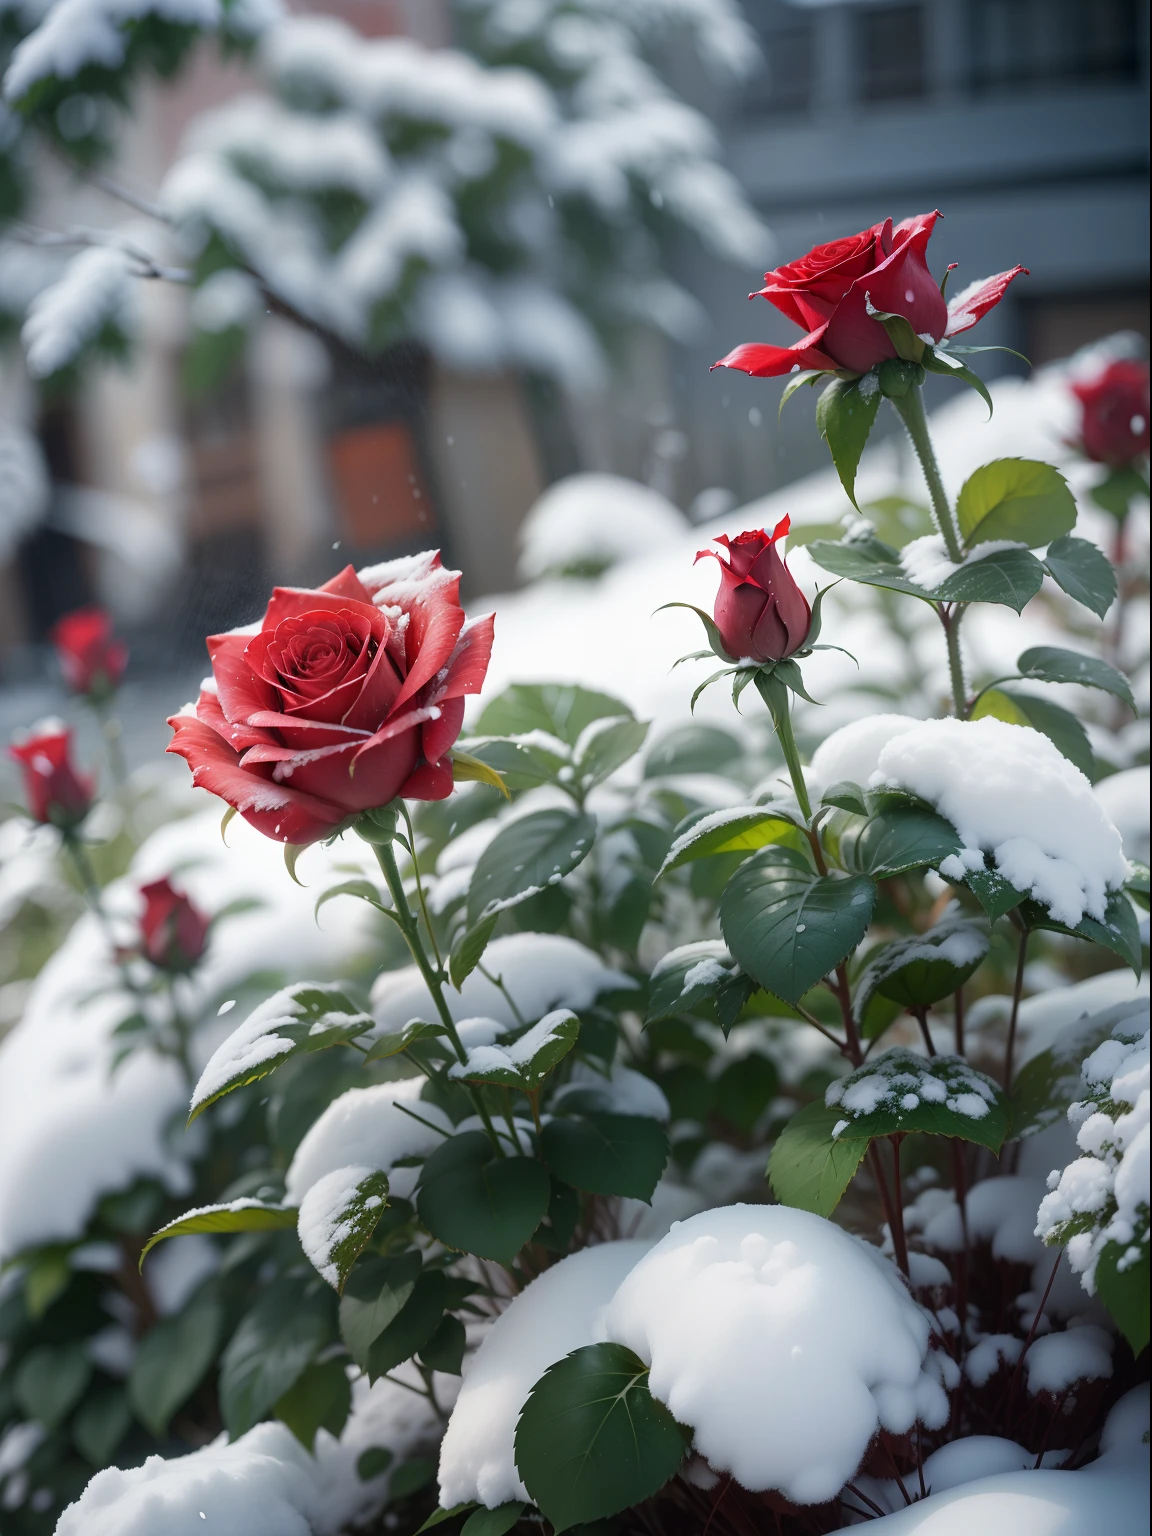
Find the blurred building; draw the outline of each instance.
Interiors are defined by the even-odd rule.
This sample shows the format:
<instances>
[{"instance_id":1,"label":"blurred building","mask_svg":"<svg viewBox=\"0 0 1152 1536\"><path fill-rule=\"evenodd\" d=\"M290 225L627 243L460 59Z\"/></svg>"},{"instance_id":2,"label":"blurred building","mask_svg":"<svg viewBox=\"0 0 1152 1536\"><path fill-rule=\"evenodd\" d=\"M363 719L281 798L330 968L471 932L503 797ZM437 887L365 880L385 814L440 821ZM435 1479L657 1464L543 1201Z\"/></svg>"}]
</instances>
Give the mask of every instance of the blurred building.
<instances>
[{"instance_id":1,"label":"blurred building","mask_svg":"<svg viewBox=\"0 0 1152 1536\"><path fill-rule=\"evenodd\" d=\"M744 10L762 36L767 66L724 120L733 168L777 237L779 261L789 260L821 241L937 206L944 214L929 251L935 272L956 261L955 287L1020 262L1030 269L972 340L1011 346L1039 365L1116 329L1148 330L1149 8L1145 0L797 0L744 0ZM729 484L741 499L792 479L821 455L805 399L791 404L776 429L777 388L729 374L706 376L706 364L741 340L793 341L798 333L762 300L748 305L739 286L705 263L693 264L692 287L707 303L712 324L708 339L682 361L680 385L696 451L684 464L684 496L708 484ZM993 353L979 364L988 375L1021 365Z\"/></svg>"}]
</instances>

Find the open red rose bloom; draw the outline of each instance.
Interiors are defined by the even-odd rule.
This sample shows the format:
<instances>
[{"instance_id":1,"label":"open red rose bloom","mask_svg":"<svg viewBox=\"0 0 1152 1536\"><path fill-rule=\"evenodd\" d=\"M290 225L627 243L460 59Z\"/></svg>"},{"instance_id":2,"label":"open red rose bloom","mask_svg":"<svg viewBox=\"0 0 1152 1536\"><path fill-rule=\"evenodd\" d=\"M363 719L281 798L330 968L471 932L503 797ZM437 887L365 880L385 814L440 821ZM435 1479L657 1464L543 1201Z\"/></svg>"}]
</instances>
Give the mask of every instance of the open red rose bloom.
<instances>
[{"instance_id":1,"label":"open red rose bloom","mask_svg":"<svg viewBox=\"0 0 1152 1536\"><path fill-rule=\"evenodd\" d=\"M494 620L491 614L467 622L458 600L459 573L444 569L435 551L355 572L351 565L319 589L275 588L260 626L211 637L207 641L213 672L195 704L169 720L176 734L167 749L186 758L196 783L222 798L263 834L286 843L302 844L321 839L360 811L383 806L398 796L428 800L445 799L453 785L449 751L461 730L465 695L480 690L490 658Z\"/></svg>"},{"instance_id":2,"label":"open red rose bloom","mask_svg":"<svg viewBox=\"0 0 1152 1536\"><path fill-rule=\"evenodd\" d=\"M846 370L861 374L898 354L882 323L869 314L869 309L906 318L919 338L937 343L971 328L1002 299L1012 279L1028 270L1020 266L972 284L947 304L927 265L926 248L940 214L936 211L893 224L890 218L860 233L818 246L802 258L765 274L765 287L749 297L762 296L808 333L789 347L758 343L741 344L716 364L766 378L800 370Z\"/></svg>"}]
</instances>

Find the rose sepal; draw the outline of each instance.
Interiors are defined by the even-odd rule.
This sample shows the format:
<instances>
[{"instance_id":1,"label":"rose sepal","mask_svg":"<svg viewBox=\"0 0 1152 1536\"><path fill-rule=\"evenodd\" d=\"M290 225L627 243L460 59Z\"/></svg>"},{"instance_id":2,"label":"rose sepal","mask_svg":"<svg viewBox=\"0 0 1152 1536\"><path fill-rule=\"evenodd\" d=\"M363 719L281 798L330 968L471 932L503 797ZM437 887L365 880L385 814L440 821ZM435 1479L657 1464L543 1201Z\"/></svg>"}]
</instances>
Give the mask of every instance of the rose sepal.
<instances>
[{"instance_id":1,"label":"rose sepal","mask_svg":"<svg viewBox=\"0 0 1152 1536\"><path fill-rule=\"evenodd\" d=\"M483 783L495 788L508 800L512 797L505 781L499 772L477 757L456 747L449 755L451 763L454 782L463 782L474 781Z\"/></svg>"}]
</instances>

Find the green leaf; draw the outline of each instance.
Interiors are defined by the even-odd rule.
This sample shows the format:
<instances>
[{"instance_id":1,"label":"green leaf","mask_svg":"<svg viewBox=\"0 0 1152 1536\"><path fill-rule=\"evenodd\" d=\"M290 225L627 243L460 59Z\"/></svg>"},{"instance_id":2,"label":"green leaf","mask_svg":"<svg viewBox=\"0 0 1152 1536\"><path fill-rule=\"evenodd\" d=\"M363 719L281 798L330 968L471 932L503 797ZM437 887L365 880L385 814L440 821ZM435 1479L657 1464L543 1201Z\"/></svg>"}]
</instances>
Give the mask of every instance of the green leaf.
<instances>
[{"instance_id":1,"label":"green leaf","mask_svg":"<svg viewBox=\"0 0 1152 1536\"><path fill-rule=\"evenodd\" d=\"M1137 1358L1149 1343L1149 1304L1150 1282L1149 1247L1147 1241L1138 1245L1139 1257L1121 1270L1120 1264L1127 1254L1127 1246L1117 1242L1106 1243L1099 1257L1095 1276L1098 1293Z\"/></svg>"},{"instance_id":2,"label":"green leaf","mask_svg":"<svg viewBox=\"0 0 1152 1536\"><path fill-rule=\"evenodd\" d=\"M441 1270L427 1269L419 1276L411 1296L393 1322L378 1335L368 1350L366 1367L370 1381L375 1381L424 1347L438 1330L445 1307L451 1299L448 1279Z\"/></svg>"},{"instance_id":3,"label":"green leaf","mask_svg":"<svg viewBox=\"0 0 1152 1536\"><path fill-rule=\"evenodd\" d=\"M792 1004L855 949L868 929L877 890L869 876L816 876L801 855L786 849L765 849L745 863L728 884L720 901L720 924L729 949L745 971L765 989Z\"/></svg>"},{"instance_id":4,"label":"green leaf","mask_svg":"<svg viewBox=\"0 0 1152 1536\"><path fill-rule=\"evenodd\" d=\"M703 624L713 654L730 664L736 660L728 654L723 644L719 630L712 616L693 604L677 601L672 601L657 608L654 612L658 613L676 608L682 608L694 612ZM695 701L708 683L726 674L722 670L715 673L693 693L691 707L694 708ZM682 657L679 661L707 658L707 652L699 652L687 657Z\"/></svg>"},{"instance_id":5,"label":"green leaf","mask_svg":"<svg viewBox=\"0 0 1152 1536\"><path fill-rule=\"evenodd\" d=\"M389 1184L387 1173L372 1169L353 1188L344 1190L339 1207L324 1211L322 1224L317 1232L306 1223L301 1223L301 1240L307 1256L320 1275L338 1292L342 1291L351 1268L371 1238L387 1203Z\"/></svg>"},{"instance_id":6,"label":"green leaf","mask_svg":"<svg viewBox=\"0 0 1152 1536\"><path fill-rule=\"evenodd\" d=\"M771 1188L781 1204L830 1217L838 1204L867 1151L867 1143L834 1141L831 1132L841 1116L819 1101L802 1108L788 1121L775 1142L768 1162L767 1175Z\"/></svg>"},{"instance_id":7,"label":"green leaf","mask_svg":"<svg viewBox=\"0 0 1152 1536\"><path fill-rule=\"evenodd\" d=\"M14 1399L26 1416L39 1422L51 1433L60 1427L84 1394L91 1379L93 1369L83 1341L40 1345L26 1354L16 1369L13 1381Z\"/></svg>"},{"instance_id":8,"label":"green leaf","mask_svg":"<svg viewBox=\"0 0 1152 1536\"><path fill-rule=\"evenodd\" d=\"M857 982L853 1007L858 1018L863 1018L874 995L879 995L906 1008L925 1009L951 995L973 975L987 955L989 946L987 934L982 927L966 921L945 920L923 934L895 940L872 953Z\"/></svg>"},{"instance_id":9,"label":"green leaf","mask_svg":"<svg viewBox=\"0 0 1152 1536\"><path fill-rule=\"evenodd\" d=\"M540 1135L540 1154L559 1181L590 1193L625 1196L649 1202L667 1161L670 1146L664 1128L648 1117L590 1112L578 1118L555 1117L545 1125Z\"/></svg>"},{"instance_id":10,"label":"green leaf","mask_svg":"<svg viewBox=\"0 0 1152 1536\"><path fill-rule=\"evenodd\" d=\"M131 1426L132 1415L123 1387L105 1383L88 1396L74 1417L71 1428L74 1442L81 1453L95 1467L105 1467L111 1460Z\"/></svg>"},{"instance_id":11,"label":"green leaf","mask_svg":"<svg viewBox=\"0 0 1152 1536\"><path fill-rule=\"evenodd\" d=\"M24 1294L25 1304L32 1319L38 1321L67 1288L73 1275L66 1250L55 1247L39 1253L29 1262L24 1275Z\"/></svg>"},{"instance_id":12,"label":"green leaf","mask_svg":"<svg viewBox=\"0 0 1152 1536\"><path fill-rule=\"evenodd\" d=\"M1092 500L1119 520L1123 520L1127 515L1133 500L1149 498L1149 485L1146 477L1132 466L1112 470L1103 481L1091 491Z\"/></svg>"},{"instance_id":13,"label":"green leaf","mask_svg":"<svg viewBox=\"0 0 1152 1536\"><path fill-rule=\"evenodd\" d=\"M1063 1119L1070 1105L1083 1097L1084 1085L1081 1070L1084 1060L1111 1035L1118 1025L1131 1021L1134 1034L1138 1033L1146 1007L1139 998L1121 1003L1073 1022L1062 1030L1050 1046L1029 1059L1016 1074L1012 1088L1012 1139L1025 1139Z\"/></svg>"},{"instance_id":14,"label":"green leaf","mask_svg":"<svg viewBox=\"0 0 1152 1536\"><path fill-rule=\"evenodd\" d=\"M941 601L956 602L980 601L1006 605L1019 613L1030 599L1041 589L1045 567L1026 549L1007 549L980 557L976 554L944 580L935 590L934 596Z\"/></svg>"},{"instance_id":15,"label":"green leaf","mask_svg":"<svg viewBox=\"0 0 1152 1536\"><path fill-rule=\"evenodd\" d=\"M427 1163L416 1206L422 1223L446 1246L509 1265L543 1219L549 1204L550 1180L541 1163L524 1156L497 1158L489 1142L479 1155L438 1176L430 1177Z\"/></svg>"},{"instance_id":16,"label":"green leaf","mask_svg":"<svg viewBox=\"0 0 1152 1536\"><path fill-rule=\"evenodd\" d=\"M962 487L956 502L957 520L965 546L995 540L1012 540L1030 547L1044 546L1072 531L1077 515L1075 500L1063 475L1051 465L1031 460L1009 458L992 461L975 470Z\"/></svg>"},{"instance_id":17,"label":"green leaf","mask_svg":"<svg viewBox=\"0 0 1152 1536\"><path fill-rule=\"evenodd\" d=\"M791 375L788 379L782 392L778 408L778 420L787 401L802 387L806 385L811 387L820 379L828 376L828 370L804 370Z\"/></svg>"},{"instance_id":18,"label":"green leaf","mask_svg":"<svg viewBox=\"0 0 1152 1536\"><path fill-rule=\"evenodd\" d=\"M465 1512L476 1508L474 1501L467 1501L448 1509L437 1508L417 1530L416 1536L422 1536L422 1533L435 1527Z\"/></svg>"},{"instance_id":19,"label":"green leaf","mask_svg":"<svg viewBox=\"0 0 1152 1536\"><path fill-rule=\"evenodd\" d=\"M934 811L925 807L912 805L880 811L862 824L851 822L840 836L840 857L846 869L879 879L926 867L937 867L941 861L959 852L962 845L954 826Z\"/></svg>"},{"instance_id":20,"label":"green leaf","mask_svg":"<svg viewBox=\"0 0 1152 1536\"><path fill-rule=\"evenodd\" d=\"M371 1481L385 1473L394 1462L394 1453L388 1448L381 1446L372 1446L361 1453L357 1460L357 1477L364 1482ZM424 1529L433 1522L425 1522Z\"/></svg>"},{"instance_id":21,"label":"green leaf","mask_svg":"<svg viewBox=\"0 0 1152 1536\"><path fill-rule=\"evenodd\" d=\"M901 564L899 551L874 537L840 541L815 540L807 546L812 558L824 569L833 574L863 583L906 593L928 602L933 601L932 594L912 581L906 574Z\"/></svg>"},{"instance_id":22,"label":"green leaf","mask_svg":"<svg viewBox=\"0 0 1152 1536\"><path fill-rule=\"evenodd\" d=\"M618 719L607 718L595 721L582 733L575 750L575 771L582 785L587 789L603 781L638 752L645 741L649 727L647 722L636 721L630 714Z\"/></svg>"},{"instance_id":23,"label":"green leaf","mask_svg":"<svg viewBox=\"0 0 1152 1536\"><path fill-rule=\"evenodd\" d=\"M219 1387L221 1415L233 1439L255 1425L282 1398L334 1336L335 1301L331 1291L315 1277L284 1275L274 1280L245 1315L221 1357Z\"/></svg>"},{"instance_id":24,"label":"green leaf","mask_svg":"<svg viewBox=\"0 0 1152 1536\"><path fill-rule=\"evenodd\" d=\"M201 1293L183 1311L162 1319L139 1341L127 1383L128 1397L135 1415L158 1440L164 1440L173 1415L191 1397L212 1366L224 1330L224 1312L214 1295Z\"/></svg>"},{"instance_id":25,"label":"green leaf","mask_svg":"<svg viewBox=\"0 0 1152 1536\"><path fill-rule=\"evenodd\" d=\"M717 727L694 722L674 728L661 736L646 754L643 772L645 780L671 776L720 773L744 755L744 745L729 732Z\"/></svg>"},{"instance_id":26,"label":"green leaf","mask_svg":"<svg viewBox=\"0 0 1152 1536\"><path fill-rule=\"evenodd\" d=\"M401 1030L378 1037L364 1056L364 1063L391 1057L400 1053L417 1041L438 1037L447 1037L447 1028L442 1024L412 1019Z\"/></svg>"},{"instance_id":27,"label":"green leaf","mask_svg":"<svg viewBox=\"0 0 1152 1536\"><path fill-rule=\"evenodd\" d=\"M1121 699L1135 712L1136 706L1128 680L1122 673L1099 658L1051 646L1041 646L1028 649L1017 659L1017 667L1023 677L1057 683L1074 683L1106 691Z\"/></svg>"},{"instance_id":28,"label":"green leaf","mask_svg":"<svg viewBox=\"0 0 1152 1536\"><path fill-rule=\"evenodd\" d=\"M480 782L498 790L506 799L510 798L509 788L501 774L487 762L456 747L449 754L452 765L453 782Z\"/></svg>"},{"instance_id":29,"label":"green leaf","mask_svg":"<svg viewBox=\"0 0 1152 1536\"><path fill-rule=\"evenodd\" d=\"M398 1317L410 1299L423 1270L419 1252L410 1251L393 1257L372 1256L353 1270L346 1283L339 1307L339 1323L340 1335L357 1364L366 1369L372 1344Z\"/></svg>"},{"instance_id":30,"label":"green leaf","mask_svg":"<svg viewBox=\"0 0 1152 1536\"><path fill-rule=\"evenodd\" d=\"M556 742L565 748L564 753L549 750L538 741L509 738L487 738L468 742L476 758L496 771L508 789L518 792L545 784L557 782L562 771L570 765L570 754L565 743Z\"/></svg>"},{"instance_id":31,"label":"green leaf","mask_svg":"<svg viewBox=\"0 0 1152 1536\"><path fill-rule=\"evenodd\" d=\"M338 1439L348 1418L351 1408L351 1386L343 1359L336 1358L309 1365L292 1386L274 1405L275 1416L285 1424L307 1451L312 1451L317 1431L322 1428Z\"/></svg>"},{"instance_id":32,"label":"green leaf","mask_svg":"<svg viewBox=\"0 0 1152 1536\"><path fill-rule=\"evenodd\" d=\"M865 817L869 815L869 810L862 787L852 781L837 781L824 790L820 798L820 804L832 806L858 816Z\"/></svg>"},{"instance_id":33,"label":"green leaf","mask_svg":"<svg viewBox=\"0 0 1152 1536\"><path fill-rule=\"evenodd\" d=\"M831 1108L841 1108L836 1139L866 1141L893 1134L920 1133L941 1135L976 1143L998 1153L1008 1131L1009 1104L1000 1086L968 1065L962 1058L951 1056L924 1057L902 1047L893 1047L830 1086ZM868 1113L856 1113L843 1107L846 1092L865 1082L877 1106Z\"/></svg>"},{"instance_id":34,"label":"green leaf","mask_svg":"<svg viewBox=\"0 0 1152 1536\"><path fill-rule=\"evenodd\" d=\"M480 962L495 929L499 916L499 911L478 921L474 926L462 928L453 943L449 961L449 975L452 986L459 991L466 979Z\"/></svg>"},{"instance_id":35,"label":"green leaf","mask_svg":"<svg viewBox=\"0 0 1152 1536\"><path fill-rule=\"evenodd\" d=\"M442 1318L435 1332L425 1345L421 1346L419 1353L422 1363L430 1369L446 1374L460 1375L466 1344L466 1334L464 1326L460 1319L447 1313Z\"/></svg>"},{"instance_id":36,"label":"green leaf","mask_svg":"<svg viewBox=\"0 0 1152 1536\"><path fill-rule=\"evenodd\" d=\"M227 1204L197 1208L168 1223L153 1234L142 1249L140 1260L141 1268L147 1254L157 1243L168 1238L196 1233L232 1233L277 1230L296 1226L298 1215L297 1208L267 1203L254 1198L244 1197Z\"/></svg>"},{"instance_id":37,"label":"green leaf","mask_svg":"<svg viewBox=\"0 0 1152 1536\"><path fill-rule=\"evenodd\" d=\"M317 899L313 915L318 916L321 909L329 900L341 895L349 895L365 901L381 912L391 911L382 898L380 890L366 879L349 879L327 888Z\"/></svg>"},{"instance_id":38,"label":"green leaf","mask_svg":"<svg viewBox=\"0 0 1152 1536\"><path fill-rule=\"evenodd\" d=\"M557 737L573 748L584 730L592 721L608 716L623 716L631 714L626 705L614 697L573 685L551 684L514 684L486 705L478 722L478 733L486 736L513 737L539 730Z\"/></svg>"},{"instance_id":39,"label":"green leaf","mask_svg":"<svg viewBox=\"0 0 1152 1536\"><path fill-rule=\"evenodd\" d=\"M467 1062L451 1067L450 1075L468 1082L493 1084L517 1089L525 1093L534 1092L546 1077L573 1048L579 1035L579 1021L570 1010L558 1009L548 1014L513 1042L480 1047L469 1052Z\"/></svg>"},{"instance_id":40,"label":"green leaf","mask_svg":"<svg viewBox=\"0 0 1152 1536\"><path fill-rule=\"evenodd\" d=\"M865 306L868 316L882 324L897 353L898 359L918 365L926 349L926 343L915 331L910 321L904 315L875 309L866 293Z\"/></svg>"},{"instance_id":41,"label":"green leaf","mask_svg":"<svg viewBox=\"0 0 1152 1536\"><path fill-rule=\"evenodd\" d=\"M407 1498L427 1487L435 1478L436 1464L428 1458L418 1457L411 1457L393 1472L389 1485L389 1501L393 1502Z\"/></svg>"},{"instance_id":42,"label":"green leaf","mask_svg":"<svg viewBox=\"0 0 1152 1536\"><path fill-rule=\"evenodd\" d=\"M977 898L992 923L1016 908L1025 898L1025 893L1018 890L995 869L967 871L964 882Z\"/></svg>"},{"instance_id":43,"label":"green leaf","mask_svg":"<svg viewBox=\"0 0 1152 1536\"><path fill-rule=\"evenodd\" d=\"M876 417L882 397L875 379L866 375L864 379L849 381L835 379L824 389L817 403L816 420L818 429L827 442L841 482L851 502L856 505L854 486L859 462Z\"/></svg>"},{"instance_id":44,"label":"green leaf","mask_svg":"<svg viewBox=\"0 0 1152 1536\"><path fill-rule=\"evenodd\" d=\"M505 826L485 849L476 866L469 889L467 909L469 927L476 927L480 922L556 884L581 863L593 845L596 833L596 819L583 812L556 807L529 814Z\"/></svg>"},{"instance_id":45,"label":"green leaf","mask_svg":"<svg viewBox=\"0 0 1152 1536\"><path fill-rule=\"evenodd\" d=\"M677 836L657 874L657 878L692 861L725 853L752 851L796 837L795 824L771 810L758 807L739 808L706 814Z\"/></svg>"},{"instance_id":46,"label":"green leaf","mask_svg":"<svg viewBox=\"0 0 1152 1536\"><path fill-rule=\"evenodd\" d=\"M737 969L725 946L717 941L705 940L682 946L659 962L652 974L645 1023L651 1024L679 1013L692 1011L707 999L714 997L725 981L733 977Z\"/></svg>"},{"instance_id":47,"label":"green leaf","mask_svg":"<svg viewBox=\"0 0 1152 1536\"><path fill-rule=\"evenodd\" d=\"M516 1427L515 1464L532 1498L558 1534L580 1524L611 1516L651 1497L674 1476L686 1453L685 1436L668 1410L650 1395L647 1367L629 1350L617 1344L601 1343L580 1348L549 1368L530 1392Z\"/></svg>"},{"instance_id":48,"label":"green leaf","mask_svg":"<svg viewBox=\"0 0 1152 1536\"><path fill-rule=\"evenodd\" d=\"M1103 923L1086 914L1073 929L1056 922L1040 903L1026 900L1021 904L1020 915L1030 929L1040 929L1074 935L1099 945L1118 955L1140 977L1142 970L1142 947L1138 920L1127 895L1122 891L1108 892Z\"/></svg>"},{"instance_id":49,"label":"green leaf","mask_svg":"<svg viewBox=\"0 0 1152 1536\"><path fill-rule=\"evenodd\" d=\"M339 987L328 983L296 983L273 994L257 1007L212 1057L193 1094L189 1123L225 1094L262 1078L291 1057L307 1054L345 1043L377 1027L371 1015L356 1008Z\"/></svg>"},{"instance_id":50,"label":"green leaf","mask_svg":"<svg viewBox=\"0 0 1152 1536\"><path fill-rule=\"evenodd\" d=\"M1116 573L1108 559L1096 545L1083 539L1068 536L1055 540L1047 549L1043 563L1049 575L1066 594L1103 619L1117 595Z\"/></svg>"},{"instance_id":51,"label":"green leaf","mask_svg":"<svg viewBox=\"0 0 1152 1536\"><path fill-rule=\"evenodd\" d=\"M460 1536L503 1536L517 1524L526 1507L522 1502L513 1501L492 1509L477 1509L469 1516L461 1530Z\"/></svg>"},{"instance_id":52,"label":"green leaf","mask_svg":"<svg viewBox=\"0 0 1152 1536\"><path fill-rule=\"evenodd\" d=\"M959 380L975 390L982 398L988 407L989 417L993 414L993 402L984 381L974 372L961 362L955 354L961 351L967 352L978 349L956 348L948 350L926 346L920 364L929 372Z\"/></svg>"}]
</instances>

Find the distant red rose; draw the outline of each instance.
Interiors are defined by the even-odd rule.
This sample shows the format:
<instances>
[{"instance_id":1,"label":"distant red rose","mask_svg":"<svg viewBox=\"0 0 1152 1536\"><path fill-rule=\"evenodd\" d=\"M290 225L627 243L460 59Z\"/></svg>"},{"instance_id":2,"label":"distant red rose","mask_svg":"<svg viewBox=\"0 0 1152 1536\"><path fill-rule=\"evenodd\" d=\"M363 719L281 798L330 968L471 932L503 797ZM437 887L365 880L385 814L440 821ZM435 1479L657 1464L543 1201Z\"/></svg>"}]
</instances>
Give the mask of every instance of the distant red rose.
<instances>
[{"instance_id":1,"label":"distant red rose","mask_svg":"<svg viewBox=\"0 0 1152 1536\"><path fill-rule=\"evenodd\" d=\"M733 659L782 660L801 648L811 628L811 608L774 545L789 532L790 520L787 516L771 532L756 530L741 533L734 541L722 534L714 540L727 548L728 560L713 550L701 550L695 558L715 557L721 569L721 583L713 613L725 650Z\"/></svg>"},{"instance_id":2,"label":"distant red rose","mask_svg":"<svg viewBox=\"0 0 1152 1536\"><path fill-rule=\"evenodd\" d=\"M94 792L94 778L76 769L71 760L71 729L56 720L45 720L9 747L9 754L21 767L29 810L34 820L68 829L75 826L84 819L92 803Z\"/></svg>"},{"instance_id":3,"label":"distant red rose","mask_svg":"<svg viewBox=\"0 0 1152 1536\"><path fill-rule=\"evenodd\" d=\"M800 369L845 369L861 374L898 354L882 323L868 314L868 308L905 317L917 335L937 342L971 328L1000 301L1012 279L1028 270L1020 266L972 284L947 304L926 263L926 248L940 213L933 211L893 226L891 218L855 235L815 247L806 255L766 274L761 295L808 333L790 347L756 343L743 343L715 364L762 377L781 376Z\"/></svg>"},{"instance_id":4,"label":"distant red rose","mask_svg":"<svg viewBox=\"0 0 1152 1536\"><path fill-rule=\"evenodd\" d=\"M299 845L323 838L359 812L385 805L397 796L434 801L448 796L454 779L448 753L462 728L465 695L480 690L490 658L494 620L489 614L467 622L458 600L459 573L444 569L435 551L356 571L350 566L319 589L275 588L261 624L207 639L213 674L194 705L169 720L176 734L167 749L187 759L196 784L219 796L268 837Z\"/></svg>"},{"instance_id":5,"label":"distant red rose","mask_svg":"<svg viewBox=\"0 0 1152 1536\"><path fill-rule=\"evenodd\" d=\"M158 968L174 972L185 972L191 969L204 952L210 925L210 919L195 907L187 895L175 889L165 877L140 888L145 905L140 921L140 948L145 957Z\"/></svg>"},{"instance_id":6,"label":"distant red rose","mask_svg":"<svg viewBox=\"0 0 1152 1536\"><path fill-rule=\"evenodd\" d=\"M1111 361L1095 377L1072 384L1072 390L1082 406L1079 443L1087 457L1117 469L1148 455L1150 443L1149 365L1145 360L1121 358Z\"/></svg>"},{"instance_id":7,"label":"distant red rose","mask_svg":"<svg viewBox=\"0 0 1152 1536\"><path fill-rule=\"evenodd\" d=\"M128 658L127 645L115 636L110 615L99 607L90 607L71 612L60 619L50 633L66 684L74 693L99 699L113 692L123 677Z\"/></svg>"}]
</instances>

